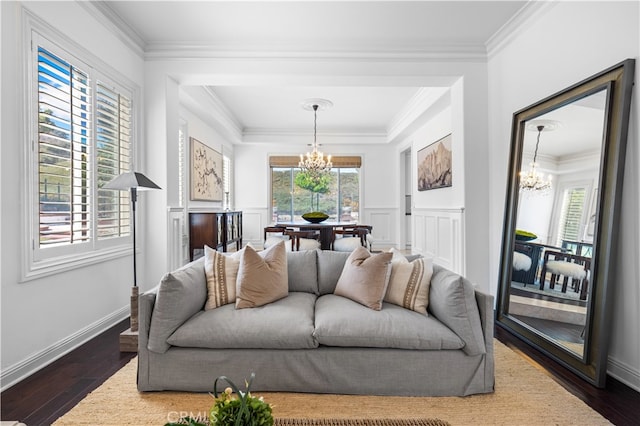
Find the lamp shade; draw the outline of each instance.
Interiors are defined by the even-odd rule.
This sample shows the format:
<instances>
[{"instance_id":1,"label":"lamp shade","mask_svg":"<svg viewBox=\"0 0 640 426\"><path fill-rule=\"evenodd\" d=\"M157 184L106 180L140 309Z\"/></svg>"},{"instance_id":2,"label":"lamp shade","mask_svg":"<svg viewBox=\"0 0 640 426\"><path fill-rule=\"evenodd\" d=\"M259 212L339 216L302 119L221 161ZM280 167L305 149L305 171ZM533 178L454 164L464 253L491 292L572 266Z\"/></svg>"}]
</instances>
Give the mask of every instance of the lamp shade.
<instances>
[{"instance_id":1,"label":"lamp shade","mask_svg":"<svg viewBox=\"0 0 640 426\"><path fill-rule=\"evenodd\" d=\"M124 172L112 180L103 187L103 189L126 190L132 188L136 188L139 190L162 189L143 174L136 172Z\"/></svg>"}]
</instances>

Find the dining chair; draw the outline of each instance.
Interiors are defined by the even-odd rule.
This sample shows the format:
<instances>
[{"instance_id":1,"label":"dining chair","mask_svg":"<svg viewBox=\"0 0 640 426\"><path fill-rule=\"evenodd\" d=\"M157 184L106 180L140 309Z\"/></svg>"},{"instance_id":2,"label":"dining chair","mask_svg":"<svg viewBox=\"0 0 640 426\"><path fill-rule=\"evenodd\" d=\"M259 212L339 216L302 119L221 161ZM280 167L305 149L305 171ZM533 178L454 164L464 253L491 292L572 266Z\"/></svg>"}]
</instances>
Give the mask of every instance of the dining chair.
<instances>
[{"instance_id":1,"label":"dining chair","mask_svg":"<svg viewBox=\"0 0 640 426\"><path fill-rule=\"evenodd\" d=\"M540 278L540 288L544 289L547 273L551 273L549 284L550 289L554 289L557 281L562 278L562 283L561 292L566 294L569 278L571 278L571 285L573 290L580 293L580 300L586 300L588 290L591 259L586 257L575 255L570 253L547 250L545 253Z\"/></svg>"},{"instance_id":2,"label":"dining chair","mask_svg":"<svg viewBox=\"0 0 640 426\"><path fill-rule=\"evenodd\" d=\"M319 242L320 235L319 231L315 230L299 230L287 229L285 233L289 238L291 242L291 251L298 251L315 250L321 247L321 243Z\"/></svg>"},{"instance_id":3,"label":"dining chair","mask_svg":"<svg viewBox=\"0 0 640 426\"><path fill-rule=\"evenodd\" d=\"M270 247L284 240L287 241L291 238L286 234L287 228L288 227L276 225L274 226L268 226L264 228L264 237L263 248L265 249Z\"/></svg>"},{"instance_id":4,"label":"dining chair","mask_svg":"<svg viewBox=\"0 0 640 426\"><path fill-rule=\"evenodd\" d=\"M350 252L361 246L369 249L367 238L369 234L369 226L363 225L347 225L339 228L335 228L333 232L332 246L332 250L337 251Z\"/></svg>"}]
</instances>

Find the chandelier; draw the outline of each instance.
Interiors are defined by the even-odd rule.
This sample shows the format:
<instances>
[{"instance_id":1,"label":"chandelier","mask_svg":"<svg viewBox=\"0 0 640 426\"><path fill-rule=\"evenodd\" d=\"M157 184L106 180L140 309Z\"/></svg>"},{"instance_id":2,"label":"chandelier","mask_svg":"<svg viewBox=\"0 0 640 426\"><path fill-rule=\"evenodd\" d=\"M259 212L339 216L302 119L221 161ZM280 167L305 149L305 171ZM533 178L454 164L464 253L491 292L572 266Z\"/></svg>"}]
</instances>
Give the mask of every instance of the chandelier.
<instances>
[{"instance_id":1,"label":"chandelier","mask_svg":"<svg viewBox=\"0 0 640 426\"><path fill-rule=\"evenodd\" d=\"M314 113L314 136L312 150L311 152L307 152L306 155L300 154L300 159L298 166L302 171L307 173L313 177L318 177L323 174L330 171L332 167L331 155L327 156L326 161L323 153L318 151L317 138L317 112L319 108L324 109L333 105L330 101L321 99L314 99L303 102L303 108L307 110L313 109Z\"/></svg>"},{"instance_id":2,"label":"chandelier","mask_svg":"<svg viewBox=\"0 0 640 426\"><path fill-rule=\"evenodd\" d=\"M546 180L543 174L537 170L538 166L536 162L541 132L545 129L545 125L537 125L536 128L538 130L537 141L535 146L534 157L527 172L523 171L520 172L520 190L527 191L533 193L546 194L551 188L551 173ZM553 127L552 127L547 130L553 130Z\"/></svg>"}]
</instances>

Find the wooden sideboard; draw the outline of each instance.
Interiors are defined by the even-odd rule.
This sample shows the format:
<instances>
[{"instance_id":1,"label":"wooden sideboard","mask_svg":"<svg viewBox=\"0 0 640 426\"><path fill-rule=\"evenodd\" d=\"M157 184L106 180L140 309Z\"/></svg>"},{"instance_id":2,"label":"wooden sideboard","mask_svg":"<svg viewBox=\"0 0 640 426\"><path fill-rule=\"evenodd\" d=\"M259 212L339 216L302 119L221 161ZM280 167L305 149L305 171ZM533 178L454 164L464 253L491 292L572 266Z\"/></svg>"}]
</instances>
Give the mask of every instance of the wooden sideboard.
<instances>
[{"instance_id":1,"label":"wooden sideboard","mask_svg":"<svg viewBox=\"0 0 640 426\"><path fill-rule=\"evenodd\" d=\"M190 260L196 259L204 254L204 244L216 250L226 252L229 245L236 242L236 251L242 248L242 211L216 211L214 212L189 212L189 252Z\"/></svg>"}]
</instances>

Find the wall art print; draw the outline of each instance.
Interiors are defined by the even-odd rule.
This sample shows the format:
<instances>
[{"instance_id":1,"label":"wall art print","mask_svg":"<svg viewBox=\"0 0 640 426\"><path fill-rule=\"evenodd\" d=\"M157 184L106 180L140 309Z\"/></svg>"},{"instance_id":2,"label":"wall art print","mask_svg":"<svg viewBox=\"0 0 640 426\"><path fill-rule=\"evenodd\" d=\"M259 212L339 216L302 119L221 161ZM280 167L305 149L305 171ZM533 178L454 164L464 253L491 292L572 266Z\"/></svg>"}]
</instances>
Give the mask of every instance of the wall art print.
<instances>
[{"instance_id":1,"label":"wall art print","mask_svg":"<svg viewBox=\"0 0 640 426\"><path fill-rule=\"evenodd\" d=\"M452 186L452 163L451 134L450 134L418 151L417 164L418 190L423 191Z\"/></svg>"},{"instance_id":2,"label":"wall art print","mask_svg":"<svg viewBox=\"0 0 640 426\"><path fill-rule=\"evenodd\" d=\"M190 159L191 160L190 181L191 191L190 189L191 200L212 201L222 201L223 189L223 160L221 154L203 143L194 138L190 138L190 148L191 152Z\"/></svg>"}]
</instances>

